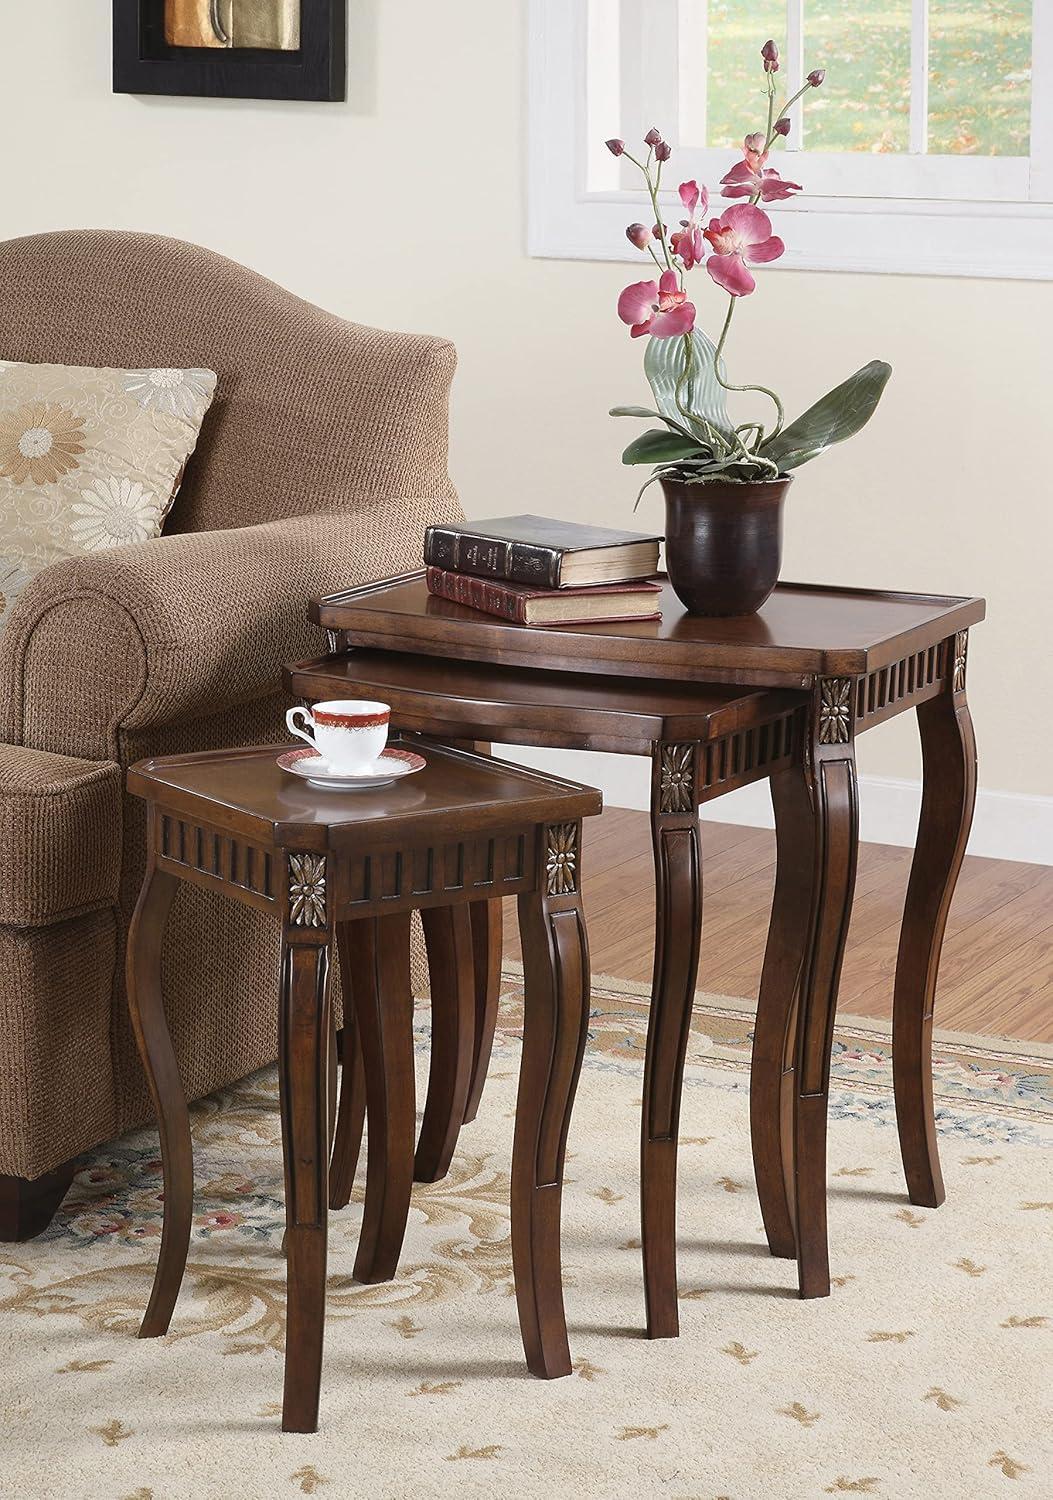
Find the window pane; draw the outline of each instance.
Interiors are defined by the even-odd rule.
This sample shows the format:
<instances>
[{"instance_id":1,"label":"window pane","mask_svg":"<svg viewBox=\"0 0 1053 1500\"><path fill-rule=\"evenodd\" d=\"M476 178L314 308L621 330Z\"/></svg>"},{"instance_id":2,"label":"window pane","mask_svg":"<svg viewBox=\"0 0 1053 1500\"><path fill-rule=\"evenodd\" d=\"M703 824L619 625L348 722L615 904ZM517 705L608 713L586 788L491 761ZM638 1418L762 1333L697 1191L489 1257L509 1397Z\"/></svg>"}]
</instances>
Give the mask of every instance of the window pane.
<instances>
[{"instance_id":1,"label":"window pane","mask_svg":"<svg viewBox=\"0 0 1053 1500\"><path fill-rule=\"evenodd\" d=\"M1023 156L1029 155L1031 91L1031 0L930 0L930 49L929 152L934 153Z\"/></svg>"},{"instance_id":2,"label":"window pane","mask_svg":"<svg viewBox=\"0 0 1053 1500\"><path fill-rule=\"evenodd\" d=\"M828 151L905 152L909 144L911 0L805 0L805 73L822 66L828 70L822 89L804 98L804 140L808 149Z\"/></svg>"},{"instance_id":3,"label":"window pane","mask_svg":"<svg viewBox=\"0 0 1053 1500\"><path fill-rule=\"evenodd\" d=\"M709 0L708 15L707 143L711 147L740 146L744 135L765 127L767 103L761 49L770 37L783 47L786 25L786 0Z\"/></svg>"}]
</instances>

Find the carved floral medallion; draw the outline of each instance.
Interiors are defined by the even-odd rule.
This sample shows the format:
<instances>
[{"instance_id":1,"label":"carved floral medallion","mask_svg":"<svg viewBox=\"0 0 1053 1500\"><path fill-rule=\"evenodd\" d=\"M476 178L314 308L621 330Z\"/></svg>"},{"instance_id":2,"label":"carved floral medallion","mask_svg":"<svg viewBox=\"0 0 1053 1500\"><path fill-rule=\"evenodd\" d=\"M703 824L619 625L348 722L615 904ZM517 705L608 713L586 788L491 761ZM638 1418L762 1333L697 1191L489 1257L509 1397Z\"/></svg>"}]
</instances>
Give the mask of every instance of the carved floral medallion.
<instances>
[{"instance_id":1,"label":"carved floral medallion","mask_svg":"<svg viewBox=\"0 0 1053 1500\"><path fill-rule=\"evenodd\" d=\"M852 680L845 678L824 678L820 684L819 725L819 741L825 744L844 744L850 741L852 710L851 704Z\"/></svg>"},{"instance_id":2,"label":"carved floral medallion","mask_svg":"<svg viewBox=\"0 0 1053 1500\"><path fill-rule=\"evenodd\" d=\"M294 853L289 856L289 897L290 921L295 926L322 927L326 921L326 861L324 856L307 853Z\"/></svg>"},{"instance_id":3,"label":"carved floral medallion","mask_svg":"<svg viewBox=\"0 0 1053 1500\"><path fill-rule=\"evenodd\" d=\"M693 783L693 766L694 746L690 744L669 744L662 746L660 768L660 812L665 813L691 812L694 798Z\"/></svg>"},{"instance_id":4,"label":"carved floral medallion","mask_svg":"<svg viewBox=\"0 0 1053 1500\"><path fill-rule=\"evenodd\" d=\"M572 893L577 890L578 870L578 825L574 823L548 825L546 831L546 885L548 896Z\"/></svg>"}]
</instances>

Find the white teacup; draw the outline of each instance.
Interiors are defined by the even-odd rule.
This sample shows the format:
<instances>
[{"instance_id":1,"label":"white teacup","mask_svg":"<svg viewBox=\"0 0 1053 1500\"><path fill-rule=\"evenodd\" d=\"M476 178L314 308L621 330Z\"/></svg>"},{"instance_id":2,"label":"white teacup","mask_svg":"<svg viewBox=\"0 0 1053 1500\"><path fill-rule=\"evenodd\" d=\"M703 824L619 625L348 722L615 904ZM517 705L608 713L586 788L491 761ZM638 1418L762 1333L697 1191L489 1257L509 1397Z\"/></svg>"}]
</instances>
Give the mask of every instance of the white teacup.
<instances>
[{"instance_id":1,"label":"white teacup","mask_svg":"<svg viewBox=\"0 0 1053 1500\"><path fill-rule=\"evenodd\" d=\"M381 702L366 700L333 700L315 704L312 711L299 707L289 710L285 719L290 732L314 746L333 772L353 774L367 771L380 756L387 742L390 717L390 705ZM310 730L296 722L301 718Z\"/></svg>"}]
</instances>

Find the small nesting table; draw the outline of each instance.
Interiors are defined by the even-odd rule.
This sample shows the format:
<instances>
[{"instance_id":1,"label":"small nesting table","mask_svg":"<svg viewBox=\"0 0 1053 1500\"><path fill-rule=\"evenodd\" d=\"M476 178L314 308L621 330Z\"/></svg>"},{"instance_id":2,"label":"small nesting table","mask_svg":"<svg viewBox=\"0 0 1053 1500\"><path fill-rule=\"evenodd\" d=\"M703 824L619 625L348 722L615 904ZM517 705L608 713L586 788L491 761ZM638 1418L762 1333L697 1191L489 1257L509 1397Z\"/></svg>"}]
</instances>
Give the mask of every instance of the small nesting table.
<instances>
[{"instance_id":1,"label":"small nesting table","mask_svg":"<svg viewBox=\"0 0 1053 1500\"><path fill-rule=\"evenodd\" d=\"M287 686L308 700L367 694L390 702L400 727L453 737L649 755L653 765L651 810L657 895L654 986L645 1065L643 1141L643 1242L648 1331L652 1337L676 1334L675 1213L677 1112L703 920L699 804L749 781L770 780L778 847L777 880L760 990L751 1079L751 1131L760 1206L771 1253L797 1260L801 1296L830 1293L826 1191L827 1102L837 992L853 897L858 839L856 737L905 712L916 711L923 752L924 788L918 838L905 904L894 987L893 1074L901 1151L910 1201L936 1207L943 1201L931 1078L933 1008L944 929L970 827L976 784L976 749L966 697L969 628L985 617L984 599L780 583L757 615L735 618L689 617L663 577L662 620L526 628L429 595L421 572L361 586L314 601L310 616L329 631L330 657L287 671ZM479 991L482 1043L476 1049L470 1115L485 1075L490 998ZM495 996L494 938L487 949L484 914L472 913L483 956L477 971Z\"/></svg>"},{"instance_id":2,"label":"small nesting table","mask_svg":"<svg viewBox=\"0 0 1053 1500\"><path fill-rule=\"evenodd\" d=\"M560 1264L560 1210L566 1135L585 1043L589 995L588 949L580 901L580 819L602 810L598 791L456 749L414 740L428 763L423 771L385 788L345 794L316 790L286 775L275 763L282 746L144 760L129 771L128 789L148 803L148 864L129 935L127 985L131 1017L159 1120L164 1178L164 1221L158 1268L140 1337L157 1337L168 1330L185 1265L191 1231L193 1171L189 1116L165 1015L161 982L161 949L167 915L181 880L272 913L282 926L279 989L279 1082L286 1199L288 1278L283 1430L314 1431L317 1427L324 1327L330 1156L335 1125L335 1044L327 980L332 939L350 977L371 1122L366 1204L355 1275L368 1281L393 1271L406 1221L413 1170L414 1102L408 921L414 908L430 914L433 983L465 989L455 973L442 972L435 956L457 951L468 903L517 895L524 956L525 1004L523 1051L512 1163L512 1246L517 1302L528 1368L544 1378L571 1373ZM474 1024L470 990L465 1024ZM464 1110L464 1094L445 1107Z\"/></svg>"}]
</instances>

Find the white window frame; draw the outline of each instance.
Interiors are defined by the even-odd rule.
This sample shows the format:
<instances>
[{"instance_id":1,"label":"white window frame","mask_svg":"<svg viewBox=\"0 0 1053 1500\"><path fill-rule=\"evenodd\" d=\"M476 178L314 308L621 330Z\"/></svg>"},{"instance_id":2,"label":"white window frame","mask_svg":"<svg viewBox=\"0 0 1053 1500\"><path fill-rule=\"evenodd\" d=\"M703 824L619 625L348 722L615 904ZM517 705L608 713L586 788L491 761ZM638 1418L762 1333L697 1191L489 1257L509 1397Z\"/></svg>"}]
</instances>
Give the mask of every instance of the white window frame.
<instances>
[{"instance_id":1,"label":"white window frame","mask_svg":"<svg viewBox=\"0 0 1053 1500\"><path fill-rule=\"evenodd\" d=\"M669 35L697 47L693 0L530 0L528 168L528 252L535 257L640 261L623 236L627 222L647 216L641 191L602 143L610 135L633 137L655 122L675 147L671 185L693 175L708 184L718 203L717 185L736 153L676 145L698 137L697 53L692 53L693 89L681 88L678 57L687 51L662 45ZM787 246L786 255L767 270L810 269L1053 280L1053 86L1036 83L1033 91L1030 158L929 156L923 154L815 153L791 148L779 164L784 176L804 182L807 192L775 206ZM1033 19L1034 77L1053 79L1053 0L1035 0ZM916 72L912 93L911 145L923 143L927 109L924 82ZM801 70L802 37L791 27L786 71L789 90ZM914 65L926 52L915 35ZM915 26L922 23L925 9L915 2ZM788 15L800 14L799 0L790 0Z\"/></svg>"}]
</instances>

